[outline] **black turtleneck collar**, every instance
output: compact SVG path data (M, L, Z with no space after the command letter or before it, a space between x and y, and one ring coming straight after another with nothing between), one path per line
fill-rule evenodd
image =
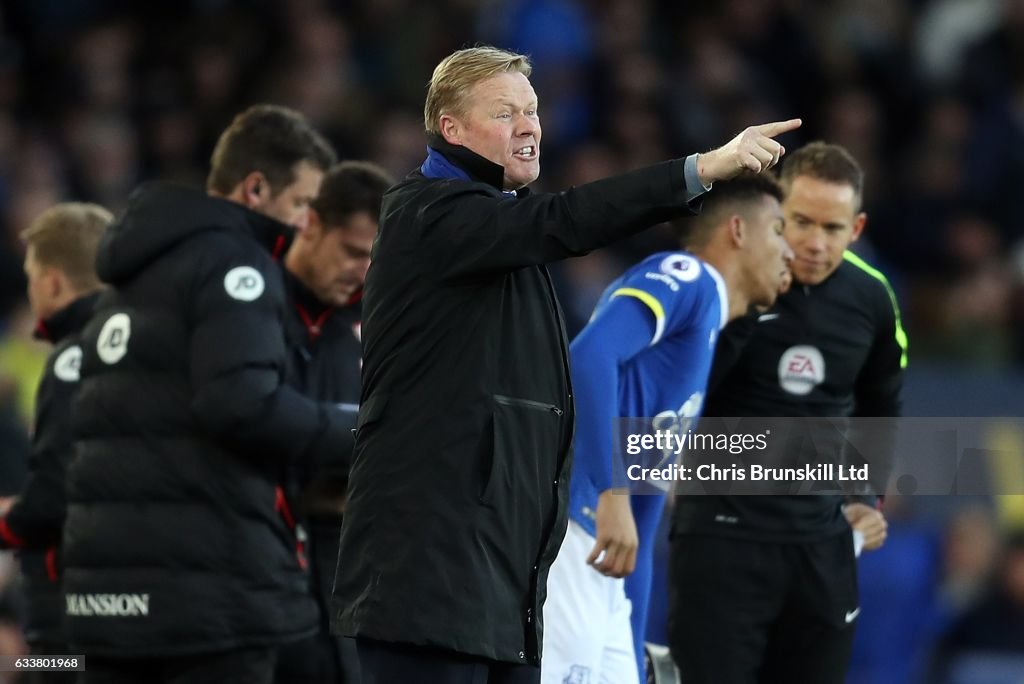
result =
M100 292L94 292L78 298L48 318L39 321L34 334L34 338L46 340L54 344L58 343L65 337L81 330L91 318Z
M428 145L439 152L452 163L458 166L468 173L473 180L486 183L494 187L500 191L504 191L504 168L500 165L493 162L481 156L464 146L451 144L444 140L443 136L435 133L428 133L427 138Z

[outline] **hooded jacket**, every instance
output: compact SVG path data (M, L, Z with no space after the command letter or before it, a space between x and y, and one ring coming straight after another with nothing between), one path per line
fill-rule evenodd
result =
M101 297L95 317L84 332L80 390L75 403L76 458L68 471L68 514L65 529L65 608L71 648L92 654L143 657L212 652L277 643L310 635L316 629L316 608L309 591L301 536L281 486L291 458L324 458L344 443L345 427L333 405L315 403L283 383L288 360L283 327L285 292L275 259L287 246L290 228L237 204L180 187L153 183L134 192L124 217L105 234L98 249L97 272L113 288Z
M336 306L322 302L293 274L282 268L288 300L285 331L289 354L288 382L304 394L316 400L335 403L348 420L344 453L330 453L330 461L299 464L298 480L303 489L302 500L304 510L316 513L339 513L348 479L348 470L353 443L351 431L355 427L360 388L361 352L360 334L362 290L357 291L350 302L343 306ZM336 547L338 539L336 533L331 543Z
M35 423L29 467L29 476L18 498L6 515L0 518L0 547L18 549L27 603L25 635L28 642L58 645L64 643L59 556L58 549L66 511L65 474L73 453L71 418L72 399L77 388L82 353L78 337L93 312L98 292L80 297L46 319L40 321L35 336L55 345L47 359L36 397Z

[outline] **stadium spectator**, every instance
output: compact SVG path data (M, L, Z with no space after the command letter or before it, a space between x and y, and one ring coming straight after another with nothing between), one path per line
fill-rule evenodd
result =
M1024 631L1024 531L1016 530L1006 540L1000 564L986 595L982 597L955 622L939 644L936 655L936 670L929 681L943 682L978 681L967 677L967 670L973 671L976 678L983 673L988 675L987 681L1008 682L1018 677L1024 664L1024 641L1020 638Z

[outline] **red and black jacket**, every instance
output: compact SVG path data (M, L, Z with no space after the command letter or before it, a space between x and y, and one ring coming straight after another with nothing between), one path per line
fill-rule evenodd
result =
M29 464L29 476L19 497L7 514L0 519L0 547L19 549L27 600L26 638L31 642L63 643L62 618L63 611L60 594L58 552L66 510L65 474L73 452L71 417L72 398L78 386L81 351L79 335L91 316L98 294L90 294L77 299L38 325L35 336L55 345L47 360L36 396L35 427Z
M300 476L304 489L312 485L319 490L330 489L342 496L347 486L348 470L354 441L350 431L355 428L360 391L362 291L358 291L345 306L334 306L321 301L295 276L283 268L288 301L285 328L289 356L288 383L312 399L338 404L347 421L346 442L338 453L324 454L328 459L314 463L302 464L304 472Z

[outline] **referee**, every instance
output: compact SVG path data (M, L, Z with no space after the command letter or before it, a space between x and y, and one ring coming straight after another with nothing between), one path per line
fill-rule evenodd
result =
M872 501L850 502L837 495L725 496L677 496L672 527L670 645L683 681L692 684L792 682L839 683L845 678L858 610L854 529L862 536L865 550L877 549L885 540L885 520ZM794 252L792 286L769 311L736 320L723 331L710 378L704 416L898 417L902 376L906 361L906 340L894 294L883 275L846 249L863 231L867 216L861 211L863 173L855 159L842 147L816 142L791 153L781 173L786 238Z

